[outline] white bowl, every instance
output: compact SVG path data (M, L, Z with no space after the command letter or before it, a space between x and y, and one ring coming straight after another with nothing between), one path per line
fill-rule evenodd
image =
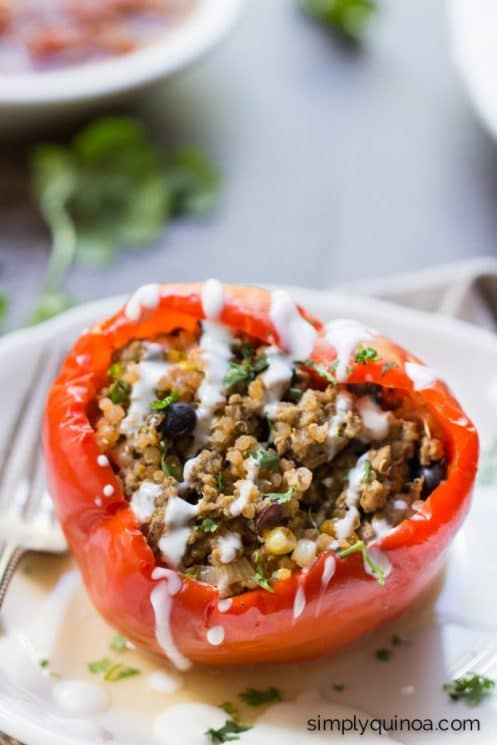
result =
M196 5L187 18L155 41L126 55L91 63L70 66L52 71L0 74L0 121L3 128L10 126L16 121L26 125L32 112L42 115L49 109L67 110L93 104L103 98L107 99L131 90L135 90L172 74L188 65L213 47L232 28L246 0L197 0Z

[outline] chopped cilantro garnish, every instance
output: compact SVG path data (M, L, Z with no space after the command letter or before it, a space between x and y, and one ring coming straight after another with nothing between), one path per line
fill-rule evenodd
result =
M113 638L109 646L114 651L124 651L127 647L127 641L125 637L117 633Z
M207 533L214 533L220 528L219 524L211 518L207 517L202 520L202 521L199 527L202 532Z
M230 366L224 378L224 384L229 387L233 386L240 383L247 384L254 380L257 374L268 368L268 362L265 354L261 354L253 363L250 359L244 359L242 363L231 361Z
M496 684L495 680L479 674L469 673L443 685L443 690L447 692L452 700L457 701L463 699L470 705L476 705L480 703L484 697L490 694L494 689Z
M376 659L380 661L386 662L390 660L392 655L392 651L386 648L381 648L376 650L375 655Z
M278 469L279 463L279 458L278 454L274 451L270 450L261 450L255 451L251 451L250 455L251 455L258 464L261 469L271 473L275 473Z
M342 683L334 683L332 686L333 690L337 692L342 692L345 688L344 684Z
M151 409L161 411L167 408L172 404L178 401L179 397L179 394L177 390L173 390L169 395L162 399L155 400L151 405Z
M125 368L121 362L116 362L112 364L111 364L109 368L108 369L108 375L112 378L119 378Z
M166 462L166 456L164 455L161 460L161 468L164 473L168 476L170 476L176 479L179 479L180 471L179 467L174 464Z
M227 701L221 704L221 708L237 723L240 719L240 714L236 705L229 701Z
M275 592L264 573L263 569L259 565L254 575L250 578L254 581L262 588L269 592Z
M129 398L131 390L131 386L126 382L119 379L114 383L109 392L109 397L114 404L120 404L126 402Z
M276 492L272 493L264 493L263 496L273 502L280 504L284 504L289 503L295 491L294 487L290 487L287 492L280 493Z
M45 668L49 665L49 660L47 659L41 659L39 662L40 667Z
M364 541L360 540L336 554L341 558L345 558L357 552L361 553L364 562L370 569L379 585L383 586L385 583L385 572L376 564L375 564L369 555Z
M337 381L335 376L330 373L323 363L317 363L309 359L301 361L297 362L297 364L312 368L319 376L323 377L331 383L335 385Z
M374 473L371 463L368 458L366 459L363 464L364 467L362 481L368 483L372 481Z
M253 688L248 688L238 696L246 705L253 707L258 707L276 701L281 701L282 699L279 691L275 686L271 686L264 690L261 690Z
M300 6L304 12L326 27L350 41L356 43L360 42L370 22L377 12L378 8L376 0L299 0Z
M223 492L225 488L225 481L224 476L222 472L218 472L215 477L217 486L219 491Z
M114 682L132 676L138 675L140 671L138 669L123 665L122 663L115 663L110 658L104 657L104 658L88 664L88 668L91 673L98 675L102 675L104 680L110 682Z
M359 347L354 357L354 362L365 365L369 362L377 362L380 358L377 350L370 346L359 345Z
M382 372L381 374L382 376L386 375L389 370L393 368L398 366L397 362L393 360L392 360L385 362L382 368Z
M229 742L239 740L239 734L252 728L247 725L243 725L236 722L233 720L227 720L223 726L216 730L210 728L205 731L205 735L210 738L212 743L216 744Z

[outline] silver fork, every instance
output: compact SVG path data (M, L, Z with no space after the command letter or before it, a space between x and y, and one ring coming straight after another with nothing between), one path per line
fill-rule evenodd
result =
M31 550L53 553L61 553L67 551L67 545L61 529L56 519L50 497L45 487L40 428L47 392L63 357L62 351L52 353L47 349L43 349L32 371L16 411L11 421L0 465L0 608L17 565L24 553Z

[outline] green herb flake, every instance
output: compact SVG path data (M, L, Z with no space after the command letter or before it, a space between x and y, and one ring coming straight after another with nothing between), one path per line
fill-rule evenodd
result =
M410 644L409 640L402 636L398 634L394 634L391 639L391 642L393 646L406 646Z
M120 379L114 383L109 392L109 397L114 404L119 404L127 402L129 398L131 390L131 386L126 382Z
M224 476L222 472L218 472L215 477L217 487L220 493L223 493L225 488L225 481Z
M268 493L264 493L263 496L273 502L280 504L286 504L290 502L295 492L295 487L290 487L287 492L280 493L276 492Z
M270 686L266 689L262 690L253 688L249 688L239 694L239 698L247 705L253 707L259 707L274 702L283 700L279 691L275 686Z
M117 633L113 638L109 646L114 651L119 652L125 650L127 647L127 641L125 637Z
M363 471L362 481L366 483L370 483L374 477L374 471L370 462L367 458L363 463L364 468Z
M396 368L398 367L398 363L395 360L391 360L384 363L381 374L383 378L391 369Z
M250 730L251 726L239 724L232 719L226 721L222 728L215 730L212 727L205 731L205 735L210 738L211 742L215 744L235 741L240 739L238 734Z
M94 662L88 663L88 668L91 673L97 675L102 675L104 680L108 682L113 682L133 676L138 675L140 671L135 668L127 666L121 663L116 663L108 657L104 657Z
M265 354L261 354L253 363L250 359L244 359L241 363L231 360L229 368L224 378L224 383L227 387L231 387L240 384L248 385L255 378L257 374L267 369L269 363Z
M177 390L173 390L169 395L162 399L156 400L151 404L151 409L161 411L169 407L172 404L178 401L179 397L179 394Z
M161 469L165 475L170 476L178 480L180 476L180 471L179 467L174 464L166 462L166 456L163 456L161 460Z
M235 704L229 701L222 703L220 708L222 708L224 712L230 716L235 722L239 722L240 718L240 714L238 709Z
M201 531L207 534L212 533L216 533L220 526L216 521L211 518L207 517L202 520L202 521L199 527Z
M44 668L48 667L49 663L49 660L47 659L40 659L39 662L40 667Z
M376 659L383 662L387 662L391 659L392 655L392 651L386 648L381 648L376 650L375 655Z
M302 361L298 361L296 364L311 368L321 377L325 378L329 382L334 385L336 385L337 381L335 376L321 363L317 363L309 359L307 359Z
M89 671L93 674L104 674L113 664L112 660L108 657L104 657L96 661L88 663L88 667Z
M386 579L384 571L371 559L368 552L364 541L360 540L351 546L337 553L339 558L345 558L355 553L361 553L364 562L370 569L376 580L380 586L384 586Z
M111 364L107 371L109 376L110 377L114 379L119 378L122 374L124 371L124 367L123 363L119 362L114 362L116 363Z
M451 699L455 701L464 700L470 705L474 706L479 704L483 699L494 691L496 681L483 675L469 673L443 685L443 690L447 692Z
M274 473L278 470L280 459L278 454L274 451L261 449L256 451L251 451L250 455L257 463L261 469L270 473Z
M354 357L354 360L356 363L365 365L370 362L377 362L380 358L377 350L370 346L359 345L358 349Z
M263 569L259 565L254 575L250 578L254 581L263 589L269 592L275 592L269 581L265 575Z
M345 685L342 683L334 683L332 686L333 690L337 692L343 692L345 688Z
M351 42L357 43L361 41L368 26L377 12L378 7L375 0L299 0L300 7L305 13L323 25Z

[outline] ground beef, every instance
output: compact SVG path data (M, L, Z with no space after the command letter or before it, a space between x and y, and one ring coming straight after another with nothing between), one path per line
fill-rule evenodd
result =
M100 391L94 424L99 448L108 454L157 561L174 565L182 572L218 587L225 596L289 577L294 571L310 565L325 550L342 550L362 539L366 544L414 513L428 493L445 474L444 445L435 422L418 398L375 385L340 385L312 373L300 363L293 363L288 378L271 392L265 374L270 356L267 348L239 335L232 338L220 397L211 402L204 440L197 442L209 395L201 390L207 376L206 359L202 349L202 329L195 334L179 331L147 342L135 340L115 354L107 385ZM139 409L139 420L129 423Z

